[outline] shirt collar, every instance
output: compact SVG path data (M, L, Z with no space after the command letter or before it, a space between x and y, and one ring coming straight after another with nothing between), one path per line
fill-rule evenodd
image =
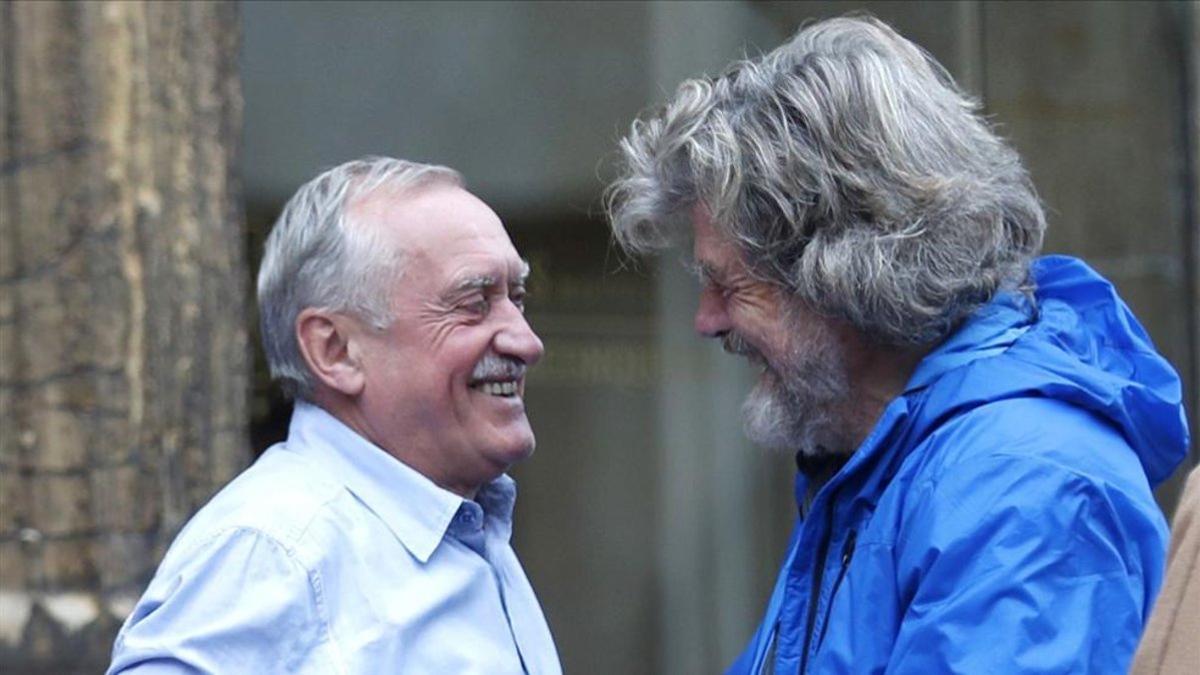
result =
M467 500L438 486L429 479L361 436L319 406L297 401L290 424L286 449L306 456L327 471L332 478L340 482L382 520L407 549L422 563L426 563L445 535L455 515ZM515 499L515 482L505 474L481 488L476 498L488 518L499 520L504 532L511 532L511 517Z

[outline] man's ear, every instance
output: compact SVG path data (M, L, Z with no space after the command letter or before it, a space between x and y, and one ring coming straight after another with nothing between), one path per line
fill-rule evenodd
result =
M351 342L354 337L352 321L348 317L320 308L306 308L299 313L296 322L296 333L301 353L313 375L326 386L346 396L357 396L365 387L365 376L357 349L352 349Z

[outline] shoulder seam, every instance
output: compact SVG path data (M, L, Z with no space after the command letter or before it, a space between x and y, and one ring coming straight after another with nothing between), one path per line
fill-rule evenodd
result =
M223 535L245 532L266 540L285 553L290 561L297 567L304 572L314 596L323 635L333 648L340 654L340 650L333 636L327 602L325 597L323 584L319 570L307 567L296 554L295 547L287 544L274 535L259 528L249 526L240 525L223 528L203 543L197 549L207 546ZM342 673L341 664L336 664ZM329 499L321 505L327 504Z

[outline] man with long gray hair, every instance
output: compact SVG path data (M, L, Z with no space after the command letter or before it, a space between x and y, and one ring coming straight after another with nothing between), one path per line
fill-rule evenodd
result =
M764 57L733 64L720 78L687 80L667 105L636 122L622 143L622 170L606 200L616 238L628 251L644 253L689 240L702 286L694 327L762 370L743 408L748 436L761 445L797 454L799 518L764 620L730 672L1122 672L1127 666L1161 581L1167 530L1150 491L1184 458L1187 442L1179 379L1109 284L1077 259L1037 258L1045 225L1043 211L1021 161L932 57L876 19L843 18L814 23Z
M286 442L272 447L198 513L179 535L117 638L110 672L304 673L561 673L556 651L539 604L509 543L516 487L504 471L533 452L534 438L523 405L524 375L544 349L522 314L528 266L518 255L495 212L464 188L460 176L450 169L376 156L343 164L311 180L288 202L268 239L257 283L263 340L272 373L296 402Z

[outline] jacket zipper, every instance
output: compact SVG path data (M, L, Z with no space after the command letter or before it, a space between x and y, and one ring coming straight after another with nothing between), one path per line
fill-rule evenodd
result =
M841 559L841 566L830 593L821 630L817 643L816 650L820 649L827 631L833 603L837 592L847 572L855 550L856 540L856 530L851 530L843 545Z
M805 675L809 658L809 653L820 594L820 590L825 568L825 561L831 541L834 516L834 502L831 495L828 505L828 513L825 534L819 547L811 588L806 620L805 637L799 675Z

